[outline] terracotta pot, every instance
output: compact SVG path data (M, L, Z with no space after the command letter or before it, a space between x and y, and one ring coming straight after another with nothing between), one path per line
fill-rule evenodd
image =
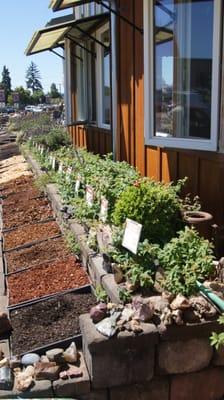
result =
M183 214L184 219L189 225L194 227L199 233L202 236L207 239L211 239L211 223L213 219L213 216L209 213L202 211L185 211Z

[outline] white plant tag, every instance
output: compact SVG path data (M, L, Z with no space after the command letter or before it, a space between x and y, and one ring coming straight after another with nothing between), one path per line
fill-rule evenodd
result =
M41 146L41 149L40 152L42 156L44 152L44 146Z
M75 193L78 194L79 192L80 187L81 183L81 176L79 175L78 174L75 186Z
M59 173L63 173L63 165L60 161L59 166L59 170L58 168Z
M52 169L55 170L56 166L56 158L54 157L52 157Z
M92 207L94 202L94 191L92 187L88 185L86 185L86 201L89 207Z
M72 167L68 167L66 173L66 181L70 181L72 171Z
M108 204L109 204L108 200L104 197L102 195L101 200L101 204L99 217L101 221L105 223L107 219L108 215Z
M138 223L137 222L127 218L126 221L126 225L122 243L122 246L129 250L136 255L139 242L142 229L142 225Z

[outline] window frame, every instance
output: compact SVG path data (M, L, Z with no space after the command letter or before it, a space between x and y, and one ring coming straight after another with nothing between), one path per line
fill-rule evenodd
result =
M179 148L195 150L217 151L218 143L219 118L220 100L220 86L221 38L221 11L222 9L221 0L214 0L213 34L212 77L211 106L211 132L210 139L193 139L189 138L165 137L166 133L160 137L155 135L155 117L154 112L155 108L154 101L154 78L155 74L154 67L154 20L153 16L154 8L154 1L144 0L144 81L144 126L145 144L154 146L163 147Z
M111 129L111 123L106 125L103 121L103 47L98 44L97 43L96 50L96 55L97 53L96 62L96 77L97 97L96 95L97 103L97 127L109 130ZM108 23L96 31L96 38L100 41L102 40L102 36L108 29L110 32L110 27L109 23ZM110 72L110 115L111 113L111 70ZM110 55L110 69L111 67L111 53Z

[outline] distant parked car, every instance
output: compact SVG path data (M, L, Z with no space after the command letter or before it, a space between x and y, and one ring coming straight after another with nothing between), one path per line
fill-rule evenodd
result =
M32 112L34 107L33 105L29 105L25 106L25 111Z

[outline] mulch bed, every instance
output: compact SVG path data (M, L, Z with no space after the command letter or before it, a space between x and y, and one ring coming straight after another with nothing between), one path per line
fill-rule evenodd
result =
M37 208L32 206L32 204L30 207L30 202L26 203L28 204L26 208L24 206L24 210L21 210L15 213L11 213L11 211L8 211L3 213L3 229L9 229L13 228L18 227L21 225L38 222L46 220L53 217L53 211L50 205L46 205L40 206Z
M9 253L6 253L6 257L8 272L14 272L22 268L27 268L35 266L47 261L52 260L58 260L64 258L70 254L70 250L67 247L65 243L63 238L58 238L56 239L52 239L32 246L24 249L18 250L13 251Z
M29 175L22 175L21 177L14 179L6 183L4 183L1 185L0 186L1 195L7 195L11 193L17 193L21 191L27 190L32 184L34 180L33 176Z
M5 205L3 202L3 219L7 218L7 217L13 213L14 214L27 209L37 209L37 208L49 205L49 202L47 198L45 197L39 197L41 198L31 199L27 199L21 200L15 203L13 202L9 204Z
M60 229L57 223L53 221L49 222L30 225L25 225L12 231L4 233L4 250L11 249L22 245L27 244L33 241L45 239L56 236L61 233Z
M9 206L20 203L20 202L24 202L37 197L41 196L43 194L36 188L31 186L30 188L16 193L12 193L7 196L4 200L3 202L4 206Z
M34 268L21 272L17 274L8 276L9 298L9 303L10 305L18 303L63 291L69 289L78 288L83 286L89 284L89 279L87 274L77 261L73 255L63 260L57 261L51 261L50 263L46 263Z
M97 303L94 295L90 294L68 294L61 296L57 296L52 299L44 301L16 310L10 312L10 319L14 330L11 337L12 348L13 354L20 354L42 346L80 334L79 321L79 315L89 312L90 308Z

